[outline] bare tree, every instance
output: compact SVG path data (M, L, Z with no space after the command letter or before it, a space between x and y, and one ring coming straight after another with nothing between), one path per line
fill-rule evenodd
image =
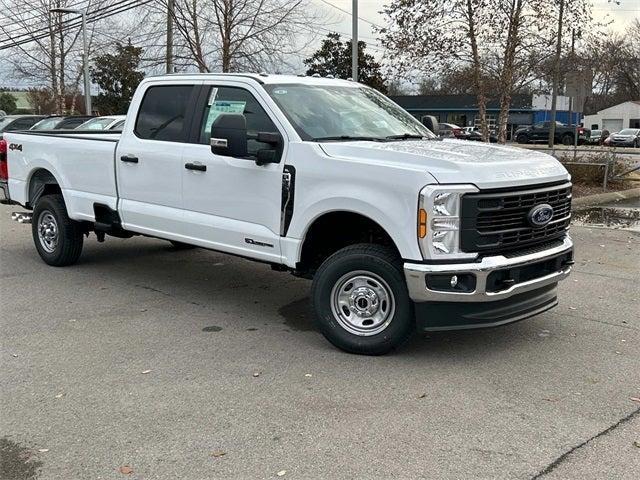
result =
M481 131L485 141L489 136L486 112L486 104L485 67L483 63L484 51L490 40L488 26L492 12L488 9L489 0L393 0L381 10L386 18L386 27L378 29L382 44L387 50L389 60L397 72L419 72L428 77L436 69L443 72L465 68L470 68L473 80L472 89L477 98Z
M117 0L88 0L80 5L72 0L0 0L0 48L9 53L3 56L5 62L9 63L14 77L25 84L49 89L56 105L55 110L60 113L67 110L75 110L80 81L82 77L82 49L80 21L77 15L50 12L52 9L67 8L86 8L88 13L88 35L90 52L110 44L115 35L126 36L124 29L116 28L111 15L136 6L138 2ZM127 22L118 22L118 26Z
M184 69L195 67L199 72L221 71L225 72L240 71L281 70L292 56L301 53L316 35L314 27L320 21L320 14L310 7L310 0L175 0L173 14L174 27L177 34L174 47L176 63ZM163 0L157 4L166 12L167 1Z

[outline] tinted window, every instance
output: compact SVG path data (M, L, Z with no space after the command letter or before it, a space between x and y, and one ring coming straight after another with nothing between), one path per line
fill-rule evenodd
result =
M37 118L25 118L17 120L8 127L7 130L26 130L31 128L39 119Z
M59 129L74 129L79 126L83 123L87 121L87 119L85 118L79 118L75 119L67 119L62 122L61 122L54 128Z
M175 85L171 86L158 86L149 88L146 93L142 102L136 123L135 130L136 135L144 139L158 140L178 142L184 141L184 127L188 104L193 87L189 85Z
M200 143L205 144L209 144L211 135L211 126L216 118L222 113L240 113L244 114L247 124L247 132L250 134L260 132L278 132L276 127L262 107L251 93L241 88L227 87L212 87L210 91L202 122L200 129ZM250 139L248 141L248 150L250 155L255 155L259 149L266 148L273 148L266 144Z

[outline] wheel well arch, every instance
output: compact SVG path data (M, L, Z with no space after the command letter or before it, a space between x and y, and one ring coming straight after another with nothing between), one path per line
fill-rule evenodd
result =
M63 194L59 183L53 174L48 170L44 168L38 168L32 172L28 184L28 198L27 206L32 208L43 195L56 194Z
M387 246L400 256L399 250L393 239L381 225L367 216L357 212L345 210L337 210L324 213L313 220L306 230L303 239L300 256L296 270L312 275L327 257L347 246L360 243L369 243Z

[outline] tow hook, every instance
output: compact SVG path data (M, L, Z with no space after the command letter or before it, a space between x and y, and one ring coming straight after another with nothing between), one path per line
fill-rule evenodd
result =
M11 216L12 220L16 221L19 223L24 224L28 224L32 223L32 213L18 212L12 212Z

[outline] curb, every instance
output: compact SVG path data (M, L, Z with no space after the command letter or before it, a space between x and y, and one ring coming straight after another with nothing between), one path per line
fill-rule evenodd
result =
M609 202L627 199L640 198L640 188L634 188L617 192L609 192L577 198L572 201L572 206L575 208L590 206L595 206Z

